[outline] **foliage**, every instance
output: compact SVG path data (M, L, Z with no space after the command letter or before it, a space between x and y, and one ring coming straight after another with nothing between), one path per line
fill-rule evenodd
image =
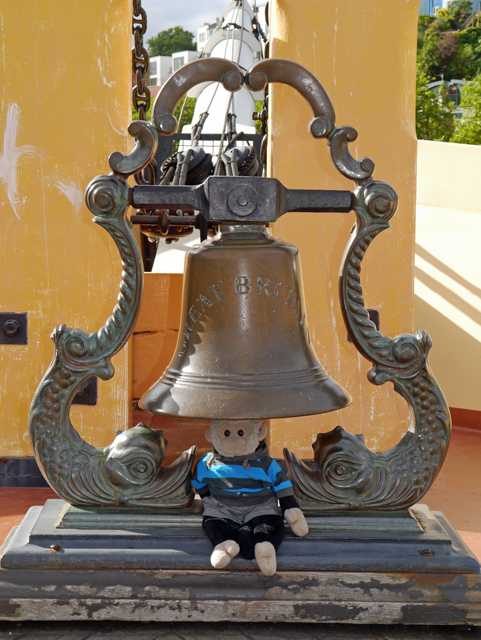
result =
M440 32L448 31L452 26L452 21L450 17L449 13L447 9L439 9L434 19L433 24L433 28Z
M451 139L452 142L467 144L481 144L481 75L478 75L475 79L465 84L462 89L461 108L465 110L462 118L457 120L455 129Z
M418 24L418 31L422 31L423 32L427 30L430 26L433 20L432 16L422 14L424 15L419 15Z
M471 13L471 0L452 0L448 5L447 9L440 9L435 17L423 15L419 17L418 28L418 69L428 77L436 78L440 76L447 80L454 79L473 79L481 70L481 27L471 27L462 31L462 26Z
M443 34L437 44L438 55L441 62L441 71L444 73L454 59L459 47L458 38L458 34L450 31Z
M444 83L441 85L439 93L431 90L428 86L431 80L422 72L419 72L417 76L416 107L416 131L418 139L444 141L449 141L453 132L453 106L446 101L445 87Z
M192 123L196 102L196 98L186 98L186 102L181 121L179 131L185 125ZM182 109L183 101L180 102L175 111L175 116L179 121L181 111Z
M472 12L472 4L471 0L452 0L448 5L447 11L455 29L460 29L462 25L470 15Z
M158 56L170 56L174 53L187 50L195 50L196 46L193 40L194 34L178 26L161 31L152 38L148 39L148 44L149 54L151 57Z
M187 98L187 100L180 125L180 129L187 124L191 124L194 112L196 102L196 98ZM177 107L175 111L175 115L177 119L179 119L182 107L184 101L182 100ZM151 118L153 103L151 100L151 105L147 113L146 117L147 121ZM133 106L132 109L132 120L138 120L138 114Z
M481 144L481 26L471 26L466 29L462 28L472 11L472 0L452 0L445 9L439 9L436 16L420 15L418 23L418 62L416 108L416 129L418 138L472 144ZM462 89L461 107L464 111L463 117L459 119L453 117L454 104L447 102L445 86L441 85L439 91L429 89L428 84L432 81L440 78L444 80L463 79L468 81Z
M261 113L264 107L264 101L255 101L255 111ZM255 131L258 135L261 131L262 124L261 120L255 120Z
M436 77L439 72L441 62L439 56L438 42L439 38L432 37L432 34L429 34L424 38L422 46L418 52L417 65L419 71L429 77Z

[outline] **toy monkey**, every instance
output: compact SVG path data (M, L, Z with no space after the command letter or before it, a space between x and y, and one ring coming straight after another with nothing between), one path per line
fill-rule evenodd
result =
M225 568L234 557L239 554L246 559L256 559L260 571L268 577L276 573L276 552L284 537L284 516L295 534L302 537L308 533L307 522L294 497L293 486L277 462L269 457L265 440L268 428L259 420L217 420L212 423L206 433L206 439L213 444L213 451L205 456L197 463L191 483L203 500L203 529L214 547L210 563L217 569Z

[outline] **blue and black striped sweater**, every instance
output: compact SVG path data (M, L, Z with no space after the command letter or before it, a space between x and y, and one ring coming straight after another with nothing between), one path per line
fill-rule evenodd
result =
M227 457L220 456L216 451L206 455L198 461L192 479L192 484L201 498L210 495L226 504L247 506L261 503L274 496L279 500L294 496L292 483L276 461L269 457L265 442L261 442L258 448L254 453L247 456Z

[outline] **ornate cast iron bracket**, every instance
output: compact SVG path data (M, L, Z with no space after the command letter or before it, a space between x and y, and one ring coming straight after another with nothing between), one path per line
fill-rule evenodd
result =
M357 131L351 127L336 127L334 109L326 91L316 78L303 67L291 61L270 59L258 63L245 76L238 66L227 60L211 58L195 61L183 67L170 78L157 96L151 122L132 122L128 130L137 142L129 156L115 151L109 161L113 174L94 179L87 189L87 203L97 222L111 234L119 249L124 269L118 304L105 326L99 332L88 335L82 331L58 326L52 337L56 346L55 357L34 398L30 416L30 432L37 460L50 485L66 500L77 506L117 507L122 506L158 508L188 505L193 498L188 479L195 451L193 447L167 469L161 468L165 447L163 436L141 425L118 436L111 446L101 450L92 447L82 440L71 424L69 414L71 401L84 380L92 374L108 380L114 374L110 359L125 344L133 329L141 301L143 273L140 256L124 214L133 196L125 179L146 167L155 155L159 135L172 135L179 126L173 113L179 100L196 84L211 81L221 82L228 91L238 91L244 83L252 92L262 90L267 83L278 82L291 86L301 93L311 106L314 116L308 127L315 138L326 138L332 161L341 174L357 183L353 203L357 221L343 261L340 279L341 306L348 331L357 350L374 364L368 379L378 386L390 380L412 408L413 422L411 428L398 445L386 453L378 454L366 448L361 438L345 432L339 427L329 434L319 434L314 446L316 469L311 469L289 451L285 453L298 496L303 506L313 510L405 510L424 495L440 469L449 443L450 427L449 413L443 396L427 364L427 356L431 343L427 333L403 334L394 338L383 337L370 320L364 304L360 279L362 261L369 245L380 232L387 228L397 206L397 196L389 185L372 179L375 164L368 158L356 159L349 153L348 144L357 139Z
M374 453L365 446L361 436L355 436L338 427L329 433L319 434L313 446L316 469L310 468L286 448L284 452L298 496L304 508L315 511L344 510L405 510L420 500L430 487L443 463L449 443L451 427L450 414L444 397L428 365L427 358L432 342L425 331L418 331L415 335L401 334L394 338L384 337L370 319L362 297L361 266L367 249L376 236L389 227L389 221L397 209L397 195L388 184L357 176L354 196L354 209L357 221L344 256L340 276L340 299L344 320L352 341L360 353L374 365L368 374L369 381L378 386L390 381L407 402L411 411L412 421L409 431L396 446L384 453Z
M143 270L140 254L125 215L130 199L130 188L124 180L110 175L96 177L87 188L86 197L87 205L94 214L94 221L108 231L119 249L123 269L118 302L103 328L89 335L82 330L58 326L52 335L55 346L55 356L34 396L29 417L29 431L37 462L48 483L66 501L77 507L138 508L162 509L187 506L194 500L189 478L195 454L195 446L188 450L167 468L161 466L165 456L166 442L161 431L154 431L141 424L125 432L120 431L112 444L104 449L96 449L83 440L73 426L69 416L72 400L84 381L93 374L106 381L115 374L110 358L125 345L133 330L141 304L143 285Z

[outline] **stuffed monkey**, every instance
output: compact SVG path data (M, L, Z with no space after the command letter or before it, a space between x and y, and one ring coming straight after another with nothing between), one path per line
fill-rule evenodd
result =
M295 534L302 537L308 533L307 522L294 497L293 486L277 462L268 456L267 446L264 440L267 434L267 427L259 420L217 420L212 423L206 433L206 439L213 444L213 451L205 456L197 463L191 483L203 500L203 529L214 547L210 562L215 568L222 569L238 554L247 559L256 559L260 571L268 577L276 573L276 553L284 536L283 515Z

